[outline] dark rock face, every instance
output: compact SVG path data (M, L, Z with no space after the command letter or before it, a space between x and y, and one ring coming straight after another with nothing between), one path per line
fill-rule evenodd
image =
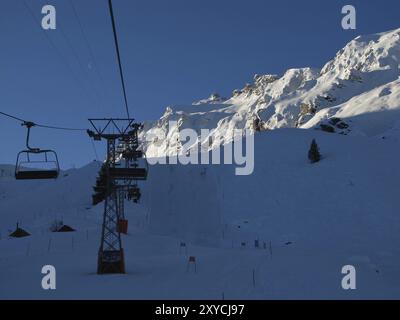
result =
M336 117L335 117L328 119L325 123L321 123L317 129L330 133L337 133L341 134L346 135L352 130L348 129L350 128L349 124L348 124L341 119Z
M335 133L335 131L334 127L333 127L330 125L324 124L320 124L320 126L321 130L329 133Z

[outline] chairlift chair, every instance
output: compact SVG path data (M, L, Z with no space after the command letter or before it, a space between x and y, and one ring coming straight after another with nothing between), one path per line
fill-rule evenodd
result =
M38 180L57 179L60 171L58 158L56 152L52 150L42 150L38 148L33 148L29 146L30 129L36 125L31 122L26 122L22 124L27 127L28 131L27 132L26 145L27 149L22 151L18 153L16 162L15 173L15 178L18 180ZM32 160L32 158L37 156L42 157L42 160ZM30 166L36 166L33 168Z
M138 203L141 197L141 193L139 188L136 185L128 189L128 200L135 202L133 203Z

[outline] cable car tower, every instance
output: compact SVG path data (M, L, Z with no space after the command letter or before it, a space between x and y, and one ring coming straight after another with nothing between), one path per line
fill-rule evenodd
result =
M143 168L139 167L138 159L143 158L143 153L138 150L138 132L142 126L140 124L134 123L134 119L88 119L95 131L87 130L88 135L96 141L99 141L103 139L107 141L107 151L106 160L102 167L94 189L96 193L93 197L93 203L98 203L104 200L104 209L101 241L98 256L98 274L125 273L124 253L121 240L120 221L123 217L125 195L132 188L132 184L137 187L137 181L147 179L148 168ZM116 147L116 141L125 143L122 152L117 152Z

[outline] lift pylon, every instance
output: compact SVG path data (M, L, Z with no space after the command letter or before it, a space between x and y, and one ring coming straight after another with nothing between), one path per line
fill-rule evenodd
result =
M104 200L104 209L101 242L98 257L98 274L125 273L125 266L124 253L121 238L121 232L126 230L121 230L121 221L124 220L124 204L126 189L130 185L132 180L145 179L147 176L147 168L139 168L137 164L137 159L133 162L129 159L123 159L116 150L116 141L136 142L134 143L128 143L126 149L137 152L138 145L137 141L138 131L142 126L135 123L133 119L89 119L95 131L88 130L88 135L92 138L97 141L104 139L107 141L107 158L101 170L100 175L95 188L96 193L93 200L98 203ZM121 161L124 161L125 166L121 167Z

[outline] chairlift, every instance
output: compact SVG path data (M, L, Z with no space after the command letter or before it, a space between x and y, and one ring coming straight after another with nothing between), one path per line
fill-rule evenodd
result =
M116 148L116 153L121 154L123 153L126 148L126 145L123 143L119 143Z
M133 201L134 203L138 203L141 197L141 193L139 188L136 185L128 189L128 199L129 201Z
M15 178L18 180L36 180L57 179L60 171L58 159L56 152L52 150L42 150L38 148L33 148L29 146L30 132L31 128L36 125L32 122L25 122L21 125L27 126L27 132L26 145L27 149L22 151L18 153L16 162L15 173ZM37 157L41 160L36 160Z
M124 158L128 163L128 167L117 167L109 168L109 173L111 178L115 180L132 180L136 181L141 180L147 180L148 172L149 171L147 159L144 152L139 150L129 150L127 149L123 152L129 152L129 154L133 155L133 158L130 157ZM144 159L144 167L140 167L140 165L138 161L140 158Z

